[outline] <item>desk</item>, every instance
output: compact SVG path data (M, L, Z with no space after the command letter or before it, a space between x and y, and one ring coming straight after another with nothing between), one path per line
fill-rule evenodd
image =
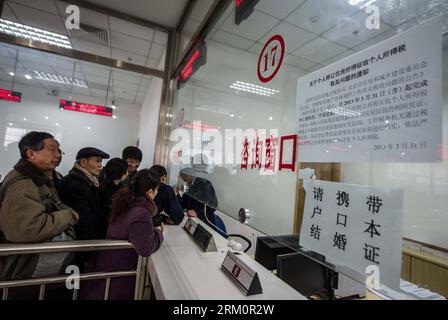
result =
M243 253L238 256L241 260L258 273L263 293L246 297L240 290L224 273L220 268L228 249L227 240L199 220L194 219L213 234L218 251L205 253L199 248L192 238L182 227L185 220L178 226L165 226L164 241L158 251L151 255L148 261L148 269L156 299L183 300L274 300L278 299L285 300L305 300L306 298L247 255Z

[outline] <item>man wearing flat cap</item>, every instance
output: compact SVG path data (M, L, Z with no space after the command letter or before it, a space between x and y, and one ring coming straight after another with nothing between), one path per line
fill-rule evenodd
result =
M76 161L73 167L69 172L57 185L58 192L61 198L62 202L71 207L79 214L79 220L75 227L77 239L82 240L104 239L105 236L101 230L105 230L106 221L102 221L100 212L99 193L99 183L97 178L102 168L102 160L110 158L108 154L98 149L91 147L87 147L79 150L76 157Z

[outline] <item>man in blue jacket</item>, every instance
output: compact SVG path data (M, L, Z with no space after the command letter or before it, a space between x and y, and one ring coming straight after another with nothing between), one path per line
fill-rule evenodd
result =
M169 224L177 224L181 223L184 217L184 213L181 205L181 201L180 196L176 195L172 187L166 184L167 180L167 173L166 169L162 166L158 165L153 165L150 169L151 174L157 179L159 179L161 183L159 187L158 192L154 200L158 208L158 212L156 216L153 217L153 222L155 226L159 225L163 222ZM162 211L167 215L162 215Z

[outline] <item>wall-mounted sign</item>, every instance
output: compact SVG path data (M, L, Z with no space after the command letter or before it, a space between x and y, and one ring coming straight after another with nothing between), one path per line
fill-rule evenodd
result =
M22 93L9 90L0 89L0 100L5 100L11 102L17 102L17 103L21 102L21 94Z
M280 35L274 35L267 41L262 50L259 57L258 61L257 70L257 74L260 81L264 83L271 81L275 76L279 70L282 64L284 58L285 52L285 43L283 37Z
M324 255L328 261L334 264L349 268L367 277L366 270L373 268L378 268L380 272L376 275L380 277L379 282L393 288L399 288L401 267L403 200L403 192L397 189L379 188L314 180L304 180L304 188L306 192L304 212L300 235L300 245Z
M254 10L254 8L259 1L260 0L235 0L235 24L238 25L244 20L248 18L252 13Z
M297 148L297 134L292 135L277 137L270 136L263 139L258 136L251 140L246 137L243 142L243 149L241 155L241 161L240 170L257 170L261 173L267 175L276 173L277 171L288 170L295 172Z
M200 66L204 65L206 63L207 55L207 48L205 42L202 42L196 49L191 52L193 53L189 55L184 63L182 64L180 73L177 78L177 83L178 89L189 79L190 79Z
M386 162L431 162L439 160L439 147L442 143L442 64L441 17L438 17L371 47L303 77L298 80L297 89L297 111L299 142L300 146L299 162L363 162L367 161Z
M113 113L113 109L111 108L84 103L72 101L64 100L60 100L60 109L68 110L86 113L105 116L112 117Z

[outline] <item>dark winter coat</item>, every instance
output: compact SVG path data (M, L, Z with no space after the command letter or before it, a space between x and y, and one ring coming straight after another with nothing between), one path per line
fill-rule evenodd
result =
M181 223L184 217L184 213L181 204L178 199L174 192L173 188L163 183L161 183L154 201L156 203L158 210L157 214L154 218L154 224L159 226L163 219L160 213L163 211L165 213L170 217L175 224Z
M60 197L63 203L73 208L79 215L79 220L75 227L76 236L78 240L83 240L104 239L105 233L101 231L106 229L106 221L101 216L99 198L99 189L84 173L74 167L57 185L57 189Z

